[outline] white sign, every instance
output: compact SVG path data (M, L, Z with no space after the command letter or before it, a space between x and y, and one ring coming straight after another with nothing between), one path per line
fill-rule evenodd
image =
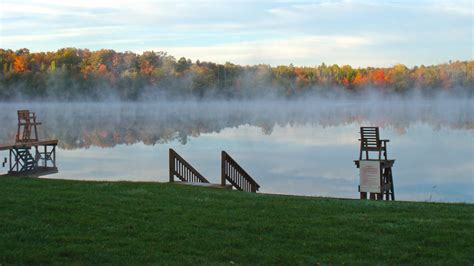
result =
M380 171L380 161L361 160L359 161L360 175L360 192L364 192L379 193L381 192Z

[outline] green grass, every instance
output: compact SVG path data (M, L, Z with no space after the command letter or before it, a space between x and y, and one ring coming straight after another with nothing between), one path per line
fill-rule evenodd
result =
M474 261L474 205L458 204L366 201L255 194L225 190L169 184L117 182L92 182L0 177L0 264L141 264L148 263L171 264L297 264L309 265L320 264L433 264L472 265Z

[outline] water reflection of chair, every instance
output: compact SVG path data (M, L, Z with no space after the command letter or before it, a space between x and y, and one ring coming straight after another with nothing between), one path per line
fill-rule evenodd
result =
M387 143L390 140L381 140L379 137L379 127L361 127L360 132L361 138L359 139L360 143L360 153L359 160L362 160L362 155L365 150L366 158L368 161L369 157L369 152L378 152L378 158L380 161L382 152L383 152L385 161L387 158Z

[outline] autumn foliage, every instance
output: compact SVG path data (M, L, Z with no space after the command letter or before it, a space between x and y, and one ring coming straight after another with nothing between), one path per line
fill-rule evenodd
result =
M339 66L322 64L314 67L301 67L290 65L271 66L267 65L240 66L231 63L219 64L208 62L193 61L185 58L177 59L163 52L146 51L141 54L129 52L118 52L108 49L93 51L86 49L64 48L54 52L31 52L25 48L16 51L0 49L0 64L3 68L0 74L0 100L16 99L20 96L32 99L48 98L57 99L97 99L106 98L112 95L121 100L137 100L163 96L172 97L182 97L191 96L198 97L213 96L230 98L257 97L264 95L272 95L286 97L294 97L308 93L324 93L339 90L355 92L375 90L384 93L397 93L402 94L412 91L419 91L424 94L431 94L440 91L472 95L474 86L474 61L458 61L432 66L416 66L412 68L399 64L386 68L354 68L348 65Z

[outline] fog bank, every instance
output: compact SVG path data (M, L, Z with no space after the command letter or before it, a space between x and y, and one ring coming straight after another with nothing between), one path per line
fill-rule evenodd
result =
M229 101L215 100L202 100L135 102L113 102L101 103L93 102L71 103L49 102L41 103L37 102L5 103L0 104L0 120L3 124L0 128L0 144L13 142L16 131L16 109L29 109L36 112L39 121L43 122L39 129L41 138L56 138L60 140L60 147L68 149L81 148L93 146L110 147L120 144L131 144L141 142L151 145L177 140L185 144L189 137L195 137L205 133L219 132L224 129L247 125L260 127L264 134L271 134L274 126L313 125L328 127L350 124L365 126L370 125L393 129L401 134L415 124L425 124L435 129L447 128L474 131L474 99L451 98L441 97L432 99L416 98L405 99L400 97L384 98L374 96L366 99L352 99L342 98L330 100L315 97L295 100L233 100Z

